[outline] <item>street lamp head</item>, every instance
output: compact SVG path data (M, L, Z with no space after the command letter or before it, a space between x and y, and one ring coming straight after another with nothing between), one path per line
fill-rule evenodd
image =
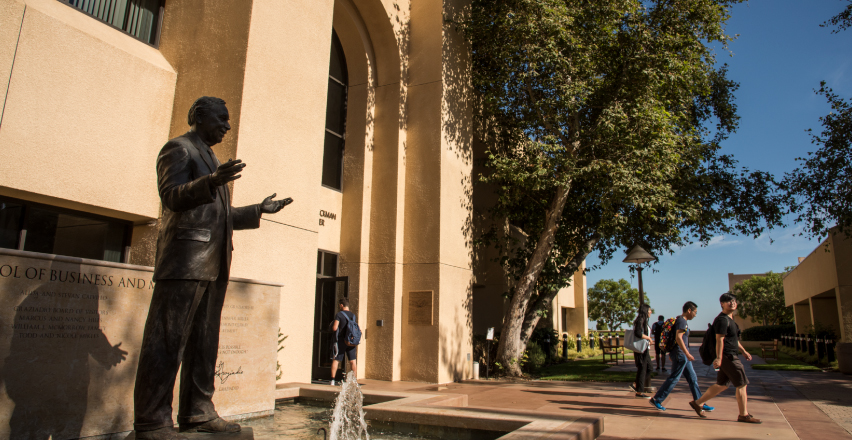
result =
M650 254L646 251L639 245L634 245L629 251L626 257L623 261L625 263L632 263L639 264L657 260L654 256Z

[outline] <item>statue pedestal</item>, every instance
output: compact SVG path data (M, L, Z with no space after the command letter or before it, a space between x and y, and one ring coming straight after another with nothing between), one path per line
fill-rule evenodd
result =
M848 374L852 374L852 343L847 342L837 343L836 350L836 354L838 362L839 369L841 373Z

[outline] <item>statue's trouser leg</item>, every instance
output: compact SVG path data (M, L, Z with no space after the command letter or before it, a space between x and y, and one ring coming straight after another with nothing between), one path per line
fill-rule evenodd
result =
M219 417L212 401L215 385L221 315L228 282L228 271L222 271L216 281L210 282L196 312L192 323L192 327L183 357L181 372L179 405L178 410L178 424L205 422ZM240 365L224 365L225 370L236 370Z
M193 280L158 280L155 285L153 295L144 330L134 393L135 427L138 432L173 426L172 417L173 390L181 359L190 334L196 309L205 295L210 282Z

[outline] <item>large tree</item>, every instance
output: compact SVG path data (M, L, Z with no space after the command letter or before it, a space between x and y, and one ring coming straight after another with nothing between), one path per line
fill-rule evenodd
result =
M610 279L604 279L598 281L592 288L588 289L588 309L589 319L605 323L606 329L617 329L623 324L632 322L636 318L639 305L639 294L638 289L632 288L629 282L623 279L617 281ZM646 304L650 303L646 295Z
M737 313L742 317L762 321L763 325L788 323L793 322L793 312L792 307L787 307L785 301L782 274L770 272L763 276L756 276L735 285L733 291L738 300Z
M797 214L796 221L804 223L807 235L820 238L827 236L830 230L836 226L848 236L852 236L852 101L845 100L834 92L823 80L815 93L825 97L831 109L829 114L818 119L823 128L819 135L809 129L812 144L820 146L817 150L797 159L800 163L799 167L786 175L784 183L788 188L791 199L792 211ZM844 10L820 26L837 26L831 33L837 33L852 26L852 0Z
M456 19L471 44L471 78L479 104L477 110L478 132L487 146L488 174L481 179L491 184L499 198L492 210L496 224L482 239L497 246L503 256L501 262L511 279L497 359L509 376L522 374L517 362L540 318L546 313L557 291L566 285L590 252L599 251L603 262L611 258L614 251L636 243L657 254L697 241L705 243L717 234L738 232L754 235L781 221L772 178L765 173L740 170L732 158L718 154L719 144L738 124L732 93L738 86L727 78L725 66L716 66L713 47L724 49L729 37L723 32L730 6L739 0L473 0L465 16ZM512 238L511 228L521 228L527 238L520 243Z

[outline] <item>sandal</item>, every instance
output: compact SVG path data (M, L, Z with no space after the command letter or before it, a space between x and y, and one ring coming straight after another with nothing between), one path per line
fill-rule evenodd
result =
M699 417L703 418L707 417L704 410L694 401L690 401L689 404Z

